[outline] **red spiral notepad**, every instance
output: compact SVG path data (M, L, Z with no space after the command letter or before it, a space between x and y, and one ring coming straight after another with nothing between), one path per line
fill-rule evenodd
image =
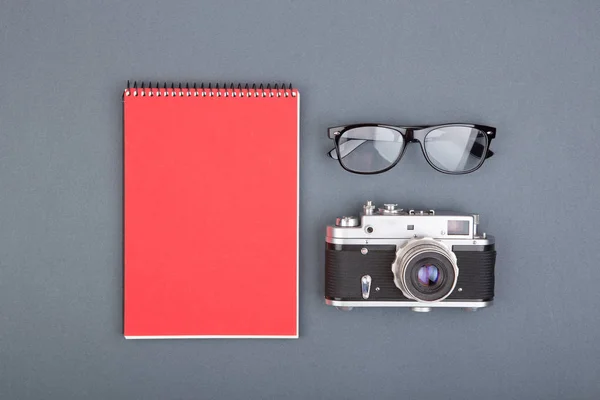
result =
M231 86L225 89L198 87L144 88L135 86L126 88L123 98L124 114L124 334L126 338L219 338L223 337L272 338L298 338L298 172L299 92L291 87L244 88Z

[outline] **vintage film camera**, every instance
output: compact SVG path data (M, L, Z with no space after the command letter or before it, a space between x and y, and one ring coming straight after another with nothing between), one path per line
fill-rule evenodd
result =
M335 225L327 227L326 243L325 292L326 303L347 311L355 307L411 307L413 311L427 312L436 307L447 307L462 308L472 311L491 305L494 295L495 239L491 236L477 233L478 214L463 214L446 212L402 210L395 204L386 204L381 208L377 208L368 200L360 217L338 217Z

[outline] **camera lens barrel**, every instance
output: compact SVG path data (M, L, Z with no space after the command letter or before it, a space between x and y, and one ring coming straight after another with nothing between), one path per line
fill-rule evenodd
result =
M443 300L449 296L455 288L459 273L456 256L447 245L437 240L430 238L412 239L398 250L392 268L395 284L407 298L422 302L437 302Z

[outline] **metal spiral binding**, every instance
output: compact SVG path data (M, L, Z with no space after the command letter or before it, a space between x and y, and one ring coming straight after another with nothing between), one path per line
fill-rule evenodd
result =
M206 87L203 82L199 84L195 83L176 84L172 82L169 86L165 81L162 85L158 82L156 84L140 82L139 88L136 80L132 84L127 80L127 87L124 92L124 96L157 97L243 97L249 98L256 97L297 97L297 91L293 89L291 83L289 85L267 84L266 87L262 84L258 86L253 83L251 87L246 83L242 88L242 84L233 85L234 83L220 85L217 83L213 86L210 82Z

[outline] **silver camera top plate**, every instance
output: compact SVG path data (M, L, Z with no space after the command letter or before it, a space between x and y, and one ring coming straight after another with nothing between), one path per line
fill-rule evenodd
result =
M327 227L327 242L343 244L389 244L396 241L400 242L417 237L429 237L441 240L448 244L455 245L464 245L466 241L472 240L471 245L483 245L495 243L492 237L485 234L479 235L477 229L480 217L476 214L465 214L450 212L439 212L432 210L402 210L395 204L386 204L381 208L377 208L369 201L364 206L360 218L354 217L342 217L337 219L336 225Z

